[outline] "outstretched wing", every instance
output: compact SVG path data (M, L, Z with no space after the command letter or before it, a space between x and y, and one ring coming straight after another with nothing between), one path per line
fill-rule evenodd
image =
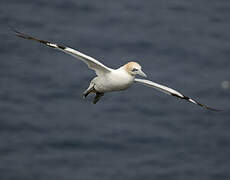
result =
M169 95L175 96L175 97L183 99L200 106L213 111L220 111L222 110L218 110L207 106L198 102L197 101L190 98L173 89L156 83L149 80L141 79L135 79L135 82L143 83L142 84L156 89Z
M95 71L98 76L103 75L106 73L112 72L111 71L112 69L107 67L101 63L97 60L80 52L68 47L62 46L55 43L52 43L47 41L41 40L26 34L22 33L18 31L14 30L17 36L25 39L32 40L39 42L46 45L46 46L60 50L80 60L81 60L87 64L89 68Z

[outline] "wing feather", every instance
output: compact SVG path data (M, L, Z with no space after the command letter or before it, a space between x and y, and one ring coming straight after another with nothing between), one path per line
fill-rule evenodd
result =
M25 39L32 40L39 42L46 45L46 46L60 50L82 61L87 64L89 68L95 71L98 76L103 75L112 71L112 69L107 67L101 63L97 60L93 58L78 51L71 48L59 45L55 43L52 43L48 41L38 39L29 35L22 33L18 31L14 30L17 36Z
M190 97L185 96L179 92L173 89L157 83L153 82L149 80L143 79L139 79L135 78L135 82L138 82L142 84L156 89L169 95L175 96L175 97L186 100L192 103L200 106L212 111L220 111L222 110L215 109L203 104L202 104L195 100L190 98Z

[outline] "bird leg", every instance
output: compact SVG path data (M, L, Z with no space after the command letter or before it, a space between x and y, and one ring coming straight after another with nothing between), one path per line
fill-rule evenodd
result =
M83 92L82 97L86 98L90 93L96 93L96 91L94 87L94 84L92 83L90 83L89 87Z
M96 89L94 87L95 84L94 83L90 83L89 87L83 92L82 97L86 98L90 93L94 93L97 95L94 97L93 104L96 104L104 94L105 93L103 93L96 91Z
M96 96L94 97L93 104L96 104L104 94L105 93L96 92Z

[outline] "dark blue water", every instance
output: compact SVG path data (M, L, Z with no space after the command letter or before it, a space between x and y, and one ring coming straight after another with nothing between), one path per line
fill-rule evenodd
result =
M109 180L138 180L142 179L149 180L155 179L164 180L230 180L230 90L229 86L230 76L230 0L141 1L137 0L110 1L70 0L65 1L57 0L38 0L34 1L24 0L5 0L0 2L0 137L0 180L7 180ZM9 30L8 25L46 40L57 42L74 48L98 59L109 67L116 68L131 60L137 61L141 64L149 79L172 87L208 105L226 110L220 113L214 113L141 85L136 85L125 92L106 94L100 102L94 106L91 102L93 98L81 99L81 94L87 87L89 82L95 75L93 71L88 70L86 65L65 54L32 42L17 38Z

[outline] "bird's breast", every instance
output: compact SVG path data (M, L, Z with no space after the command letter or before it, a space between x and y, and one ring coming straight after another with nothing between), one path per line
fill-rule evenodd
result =
M102 92L119 91L124 90L131 86L132 85L134 81L134 77L133 77L128 74L124 72L113 72L104 77L98 77L98 79L96 83L96 90L100 91L98 92Z

